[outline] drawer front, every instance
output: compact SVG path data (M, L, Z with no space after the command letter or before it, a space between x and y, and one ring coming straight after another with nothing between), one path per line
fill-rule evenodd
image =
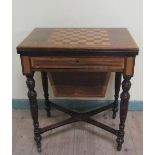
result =
M83 68L87 69L96 68L111 70L111 69L118 70L123 70L124 68L124 58L122 57L114 57L108 56L106 57L31 57L31 62L32 68L36 69L43 68L49 69L74 68Z

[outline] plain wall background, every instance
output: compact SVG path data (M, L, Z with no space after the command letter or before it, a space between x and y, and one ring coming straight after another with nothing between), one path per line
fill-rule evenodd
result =
M143 29L142 24L143 24L142 7L142 0L38 0L13 0L13 35L12 33L13 39L12 55L13 57L13 73L12 77L13 89L12 99L26 99L27 95L26 78L22 74L21 66L20 57L16 52L16 46L36 27L124 27L128 28L130 32L140 48L140 52L136 59L135 74L131 81L132 85L130 92L131 96L131 100L143 100L143 89L142 91L143 76L142 61L143 63L142 54L142 33ZM40 74L35 72L36 90L39 98L43 98L43 93L41 85ZM108 87L106 99L113 99L114 91L114 74L112 74Z

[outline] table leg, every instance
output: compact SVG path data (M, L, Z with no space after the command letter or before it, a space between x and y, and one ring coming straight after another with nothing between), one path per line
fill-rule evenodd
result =
M116 118L116 114L118 111L118 107L119 101L118 101L120 89L121 84L121 80L122 74L120 72L116 72L115 75L115 96L114 94L115 99L113 103L113 105L112 109L113 113L112 117L113 119Z
M50 114L51 106L49 99L48 88L48 83L47 72L41 72L42 82L44 94L45 100L45 108L47 112L47 116L50 117L51 117L51 112Z
M34 140L36 141L38 152L41 152L41 138L39 125L38 118L38 106L36 97L37 95L36 91L34 90L35 84L35 80L33 79L33 75L35 74L30 74L26 76L27 78L26 85L27 83L28 91L28 95L30 106L31 115L33 120L34 132Z
M131 85L131 81L130 83L131 76L124 75L123 77L124 79L122 83L122 87L123 91L121 95L120 110L120 121L119 128L116 141L117 141L117 150L120 151L122 147L122 145L124 141L124 134L125 134L124 130L125 126L125 122L128 110L128 104L130 96L129 92Z

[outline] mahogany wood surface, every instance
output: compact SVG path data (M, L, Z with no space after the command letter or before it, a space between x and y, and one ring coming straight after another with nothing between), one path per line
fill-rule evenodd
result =
M119 100L119 95L121 83L122 74L120 72L116 72L115 75L115 96L114 94L115 99L113 103L113 109L112 107L113 113L112 119L113 117L113 119L116 118L116 114L118 111L118 106L119 102L118 98Z
M97 55L121 55L136 56L138 53L138 47L135 42L126 28L72 28L35 28L31 33L22 43L18 45L17 50L18 53L24 55L77 55L81 54L90 55L90 54Z
M33 121L34 129L34 137L39 153L41 150L41 134L47 131L61 126L67 124L79 121L84 121L101 128L117 136L117 150L120 151L124 142L124 138L125 132L124 133L126 119L128 110L128 104L130 96L129 92L131 85L130 79L134 74L135 57L138 53L139 49L135 42L126 28L35 28L32 32L17 48L17 53L20 54L23 74L27 77L28 96L30 103L30 109ZM96 96L104 97L109 79L110 72L116 72L115 83L115 98L114 102L104 107L85 113L76 113L63 107L57 105L50 102L48 98L48 77L49 77L55 96L89 97ZM35 71L42 71L42 81L44 93L47 115L50 116L50 109L51 105L55 108L71 115L71 118L39 129L37 97L36 99L37 94L35 90L35 81L33 77ZM89 118L91 116L109 108L113 108L113 118L115 118L118 107L118 101L121 82L121 75L123 75L122 89L120 105L120 119L119 130L115 129Z
M36 143L38 151L39 152L41 152L41 138L42 138L40 134L41 134L40 132L38 118L38 110L37 97L36 99L37 94L34 88L35 88L35 80L33 78L34 74L30 74L26 76L27 78L26 82L28 89L28 93L27 93L29 100L30 106L30 110L33 122L34 130L34 139Z
M55 97L104 97L105 95L109 80L110 76L110 73L104 72L69 72L65 71L67 72L51 72L48 74L52 88L53 92Z
M30 59L29 56L21 56L21 60L22 70L24 75L29 74L30 74L32 70L31 69Z
M69 69L74 68L93 69L91 68L98 69L98 68L102 69L103 72L105 70L110 71L114 71L118 70L119 71L123 71L124 67L125 63L124 65L125 59L122 57L106 56L98 57L83 56L79 57L60 57L56 56L58 57L31 57L31 62L33 70L34 69L40 68L53 69L51 68L56 69L64 68Z
M47 112L47 116L50 117L51 115L50 111L51 107L49 99L48 88L48 81L47 72L41 72L41 75L43 88L45 101L45 108Z
M130 97L129 91L131 86L131 81L130 83L131 76L124 75L123 77L124 79L122 83L122 88L123 90L121 94L120 110L120 121L119 128L116 141L117 141L117 150L120 151L122 147L123 142L124 144L124 140L125 130L124 132L125 127L125 123L127 115L128 109L128 105Z

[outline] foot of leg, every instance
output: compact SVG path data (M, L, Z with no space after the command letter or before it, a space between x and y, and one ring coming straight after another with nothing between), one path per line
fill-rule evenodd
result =
M125 132L124 134L124 128L125 126L124 125L120 125L119 128L119 129L116 141L117 143L117 151L120 151L122 149L122 145L124 142L124 136Z
M40 129L37 127L34 129L34 136L35 134L34 139L36 143L38 152L41 152L41 140L42 138L40 134ZM36 126L38 125L34 125Z

